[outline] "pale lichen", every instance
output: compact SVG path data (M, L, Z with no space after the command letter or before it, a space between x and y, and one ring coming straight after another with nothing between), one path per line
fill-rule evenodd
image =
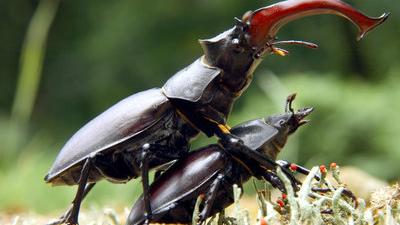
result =
M257 223L262 225L287 224L293 225L302 224L321 225L319 224L362 225L383 224L387 225L400 224L400 190L399 185L385 188L372 194L370 206L368 208L365 200L358 198L356 199L349 194L351 191L346 189L346 185L341 181L339 166L331 164L330 169L333 178L338 185L336 188L326 177L327 172L325 167L316 167L312 168L309 174L304 180L299 190L295 192L290 181L280 168L277 169L277 174L284 184L287 193L284 196L277 199L278 205L271 198L271 187L267 184L265 190L260 190L255 186L257 194L256 201L259 209L258 210ZM240 191L235 185L234 189L235 197L235 211L234 216L236 224L248 224L249 217L241 212L245 210L239 206L238 198Z
M254 184L257 194L253 205L258 208L258 213L249 214L249 209L253 206L243 207L240 200L242 195L242 191L236 184L233 189L235 201L234 201L232 213L226 215L222 212L207 221L207 225L247 225L256 219L258 225L298 224L316 225L325 224L384 225L400 224L400 188L398 184L388 187L382 188L373 193L372 192L370 204L360 198L354 199L345 194L346 187L345 183L341 181L339 167L331 168L328 172L332 173L332 177L324 178L322 182L315 178L321 176L321 169L317 167L312 168L309 175L304 179L301 186L297 192L294 191L289 180L283 172L278 168L277 174L284 184L288 193L277 198L277 202L272 192L277 192L267 181L264 186L260 189ZM97 225L123 225L130 211L129 209L118 211L108 208L101 210L97 208L91 208L89 209L84 209L80 216L80 224ZM44 224L50 221L45 217L35 214L27 213L11 216L0 216L0 224L23 225ZM198 200L197 206L195 210L193 224L197 224L199 212L201 208L201 204L204 196L201 196ZM319 192L313 187L317 187L326 191ZM337 186L332 185L330 179L335 182ZM3 219L6 217L10 219Z

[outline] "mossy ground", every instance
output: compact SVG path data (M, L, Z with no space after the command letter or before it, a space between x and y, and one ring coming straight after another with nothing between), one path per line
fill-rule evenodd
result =
M258 189L258 194L255 196L247 196L239 198L241 190L235 187L236 202L226 210L226 216L235 220L225 220L224 223L232 225L237 224L243 225L252 224L268 225L275 224L359 224L363 225L376 224L399 224L400 220L400 189L398 184L382 188L372 193L368 202L360 198L355 201L347 196L342 194L346 185L342 183L339 177L335 175L330 179L335 180L335 187L330 180L325 179L323 183L314 179L314 175L321 176L321 171L316 167L311 170L310 175L305 178L300 189L296 193L291 189L288 182L283 174L278 171L278 174L284 182L287 189L288 193L284 195L277 194L276 190L269 187ZM81 224L100 225L116 225L125 224L125 220L130 212L128 208L115 206L117 207L99 209L95 207L87 208L83 208L79 218ZM45 224L57 218L59 215L55 214L43 215L27 212L11 212L7 212L0 213L0 224L9 225L22 225ZM311 188L316 186L327 187L331 191L324 193L315 192ZM213 221L209 220L208 224L219 225L221 221L216 217ZM334 174L335 170L330 169L330 173Z

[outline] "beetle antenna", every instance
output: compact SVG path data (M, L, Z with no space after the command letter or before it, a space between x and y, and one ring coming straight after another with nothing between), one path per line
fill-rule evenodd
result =
M234 17L234 18L236 25L238 25L242 27L244 26L244 22L238 18L236 17Z
M296 97L297 93L294 93L292 94L287 97L285 110L286 114L288 112L292 112L290 113L294 114L294 110L292 106L292 104Z
M273 45L286 44L299 45L309 48L314 49L318 48L318 45L314 43L305 41L293 40L287 40L285 41L279 41L273 42Z
M284 49L275 47L276 46L271 46L272 52L279 55L280 56L285 56L289 54L289 51L288 51Z

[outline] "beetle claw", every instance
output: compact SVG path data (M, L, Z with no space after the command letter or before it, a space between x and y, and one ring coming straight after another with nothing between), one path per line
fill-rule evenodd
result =
M367 16L351 6L339 0L287 0L265 7L261 8L248 15L245 16L246 22L249 26L250 41L252 45L260 47L273 40L280 28L289 22L303 17L321 14L332 14L344 17L354 23L359 30L358 40L362 39L365 35L365 34L384 22L390 14L386 13L379 17L375 18Z
M66 212L56 220L52 222L45 224L48 225L56 225L67 224L71 224L70 219L69 220L71 213L72 209L72 205L67 211L68 212Z
M234 135L232 134L228 134L225 136L226 137L221 139L221 144L226 148L233 148L237 149L243 146L244 145L243 141Z
M310 120L302 120L300 121L299 121L298 125L301 126L306 124L310 122Z

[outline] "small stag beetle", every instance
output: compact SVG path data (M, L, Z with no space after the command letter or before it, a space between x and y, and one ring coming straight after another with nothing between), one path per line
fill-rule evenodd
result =
M150 222L157 223L180 223L187 224L191 222L196 200L199 195L205 196L199 222L203 222L210 216L222 211L234 201L232 185L237 183L240 187L252 176L269 181L274 186L284 192L284 187L272 168L263 168L252 160L235 153L233 155L230 149L224 149L220 144L213 144L190 153L185 157L179 160L150 185L150 200L153 214ZM277 155L284 146L289 135L296 131L298 127L308 122L304 118L312 112L313 108L305 108L294 112L290 105L294 98L294 94L288 98L285 114L276 115L261 119L252 120L238 125L231 129L232 133L238 137L251 149L259 152L275 160ZM144 202L142 195L134 205L127 220L127 225L136 225L145 223L146 218L143 216Z
M288 0L245 14L241 20L237 19L234 27L213 38L199 41L205 54L169 79L162 88L155 88L135 94L121 101L90 121L70 138L61 150L49 172L45 177L45 181L54 185L79 185L71 209L53 224L64 223L77 224L80 205L84 197L99 180L104 179L112 182L123 183L141 175L146 205L146 217L151 217L148 189L148 171L180 158L187 154L189 142L201 131L209 136L216 135L227 143L242 143L230 133L230 128L225 123L234 102L249 85L254 71L265 55L273 53L284 55L286 51L274 46L280 44L301 44L313 48L317 46L311 43L296 41L276 41L276 34L283 24L307 16L319 14L333 14L342 16L355 24L360 30L359 38L380 24L388 17L387 13L378 18L368 17L350 6L338 0ZM256 151L243 151L249 157L264 165L273 163Z

